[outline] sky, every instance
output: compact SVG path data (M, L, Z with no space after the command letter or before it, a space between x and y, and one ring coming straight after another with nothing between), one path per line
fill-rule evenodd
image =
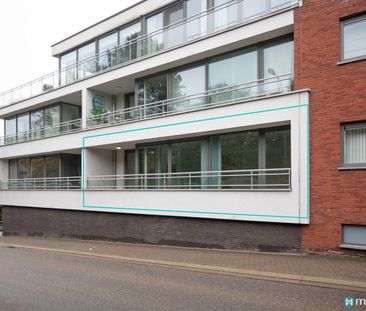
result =
M57 59L51 56L51 45L139 1L137 0L64 0L59 1L49 0L0 0L0 93L57 70Z

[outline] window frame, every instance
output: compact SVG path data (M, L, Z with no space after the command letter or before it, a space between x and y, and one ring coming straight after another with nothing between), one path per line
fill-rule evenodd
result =
M342 241L340 247L343 248L349 249L366 250L366 242L365 244L361 244L349 242L345 241L346 230L347 228L350 229L360 228L365 230L366 232L366 226L361 224L342 224Z
M346 135L346 131L347 129L351 129L366 128L366 121L362 122L348 123L345 123L341 124L340 139L340 157L340 168L361 169L366 169L366 162L364 163L345 163L345 153Z
M290 134L290 168L292 168L292 155L291 132L292 128L291 123L286 124L282 124L274 125L266 127L261 127L250 129L243 129L231 131L227 131L210 135L202 135L191 137L174 139L170 139L157 142L144 143L140 143L136 144L135 149L130 149L128 151L135 150L135 157L138 157L138 151L139 149L158 146L164 144L168 145L168 173L171 173L171 166L172 160L171 145L175 143L181 143L195 141L205 141L208 145L207 162L208 160L208 169L212 170L211 162L212 158L212 151L210 147L210 138L213 137L228 135L244 133L258 131L258 169L266 169L266 153L265 134L272 131L289 130ZM139 168L138 158L135 158L135 167L136 169L135 174L139 174L140 166Z
M345 37L344 32L345 27L347 24L351 24L364 19L366 20L366 12L361 13L363 14L358 14L357 16L349 17L342 18L340 21L340 63L343 63L355 61L366 59L366 54L350 58L345 58L344 52L345 44L345 40L344 42Z

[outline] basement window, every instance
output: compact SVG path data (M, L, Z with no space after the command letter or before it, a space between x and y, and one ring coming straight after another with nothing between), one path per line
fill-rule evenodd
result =
M357 249L362 250L366 250L366 225L343 225L342 228L343 235L342 244L339 246L342 248Z

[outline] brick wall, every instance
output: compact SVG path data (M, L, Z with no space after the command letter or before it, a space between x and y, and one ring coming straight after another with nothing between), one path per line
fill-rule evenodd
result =
M311 216L310 225L303 228L302 237L302 246L304 250L337 250L342 239L341 224L361 224L366 225L366 170L341 171L337 169L340 164L340 123L352 121L366 121L366 60L340 65L336 65L340 58L340 18L364 11L366 12L366 0L345 0L341 1L325 0L304 0L304 6L296 10L294 35L295 45L295 88L311 88L310 106L310 115L311 207Z
M198 247L209 248L256 250L280 252L296 252L300 251L301 233L300 225L236 221L192 218L154 216L98 212L76 211L22 207L3 207L4 226L3 235L21 235L78 238L119 241L123 242Z

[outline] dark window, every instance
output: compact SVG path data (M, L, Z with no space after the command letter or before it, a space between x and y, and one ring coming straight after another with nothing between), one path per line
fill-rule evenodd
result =
M167 74L161 75L146 79L143 81L138 82L138 105L147 105L145 112L146 115L158 114L163 112L164 110L162 103L158 103L155 105L150 105L153 103L159 102L167 99Z
M47 156L45 159L45 163L46 177L48 178L55 177L59 177L60 175L60 158L57 154L56 156Z
M30 178L31 176L31 165L30 158L23 158L18 160L18 178Z
M34 178L44 178L45 176L45 164L44 157L39 157L41 158L32 158L31 161L31 177Z

